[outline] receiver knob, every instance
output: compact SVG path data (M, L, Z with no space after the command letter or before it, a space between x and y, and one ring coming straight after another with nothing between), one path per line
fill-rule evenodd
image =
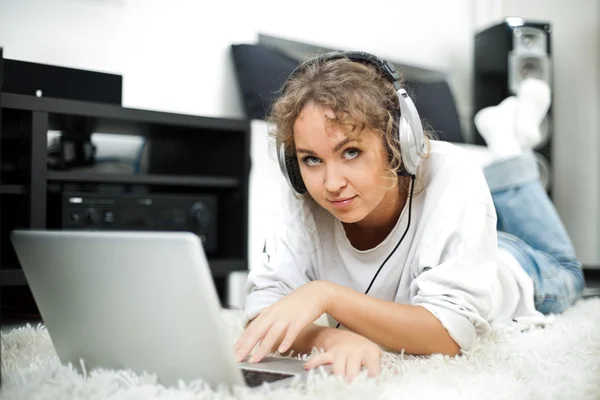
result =
M201 202L197 202L193 204L190 210L190 214L192 219L192 221L195 226L197 230L203 231L208 228L211 222L212 218L209 208L205 206L205 204Z
M88 227L96 227L100 225L101 218L97 210L93 208L91 208L86 210L84 216L85 226Z

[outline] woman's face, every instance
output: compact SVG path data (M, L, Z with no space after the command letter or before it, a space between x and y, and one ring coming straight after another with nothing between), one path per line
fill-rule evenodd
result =
M295 147L302 177L308 192L316 202L344 223L357 223L371 215L376 218L378 212L395 206L399 197L398 185L392 185L389 177L393 176L388 170L387 155L380 136L375 130L365 129L353 138L346 135L343 127L329 122L327 117L334 118L333 110L308 103L300 113L293 126Z

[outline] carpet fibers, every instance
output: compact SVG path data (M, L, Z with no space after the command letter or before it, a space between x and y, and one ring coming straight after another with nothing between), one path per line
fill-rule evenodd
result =
M259 391L237 388L232 392L225 390L211 391L201 380L169 388L159 385L153 375L136 374L130 371L96 370L80 375L73 367L60 364L46 329L42 326L25 326L3 334L1 343L2 369L2 386L0 390L0 399L278 399L486 399L600 399L600 297L580 301L545 328L534 327L526 329L518 325L495 329L490 337L478 341L469 353L453 358L441 356L417 357L391 353L384 353L381 375L374 379L367 378L364 372L349 385L338 377L326 375L323 370L312 371L306 381L297 380L290 388L273 390L266 387ZM224 310L223 315L233 342L241 335L242 313Z

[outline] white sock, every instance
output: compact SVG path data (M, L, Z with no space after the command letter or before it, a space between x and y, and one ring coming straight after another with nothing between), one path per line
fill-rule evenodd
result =
M517 94L517 101L515 125L515 135L520 146L524 149L531 149L536 147L542 140L542 134L540 130L540 125L548 111L550 105L551 97L550 88L546 82L538 79L528 78L520 84Z
M479 132L484 139L490 152L493 162L518 156L523 151L515 136L515 113L517 100L513 95L502 101L499 105L485 108L481 110L475 115L474 120L476 126Z

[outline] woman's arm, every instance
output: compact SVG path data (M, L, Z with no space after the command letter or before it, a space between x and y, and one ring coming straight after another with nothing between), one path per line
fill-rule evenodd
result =
M408 354L425 355L439 353L452 356L460 354L460 348L440 322L433 314L424 307L400 304L371 297L342 286L327 282L328 291L326 312L351 331L355 332L388 349L400 352L403 348Z
M310 353L313 347L329 351L345 331L316 325L312 322L323 313L327 313L355 333L381 346L394 351L404 351L411 354L424 355L439 353L450 355L459 355L461 350L436 317L423 307L399 304L374 298L326 281L314 281L305 285L272 306L267 308L255 319L249 325L234 347L238 360L242 360L259 343L251 362L260 361L267 353L279 348L283 354L291 350L303 354Z

